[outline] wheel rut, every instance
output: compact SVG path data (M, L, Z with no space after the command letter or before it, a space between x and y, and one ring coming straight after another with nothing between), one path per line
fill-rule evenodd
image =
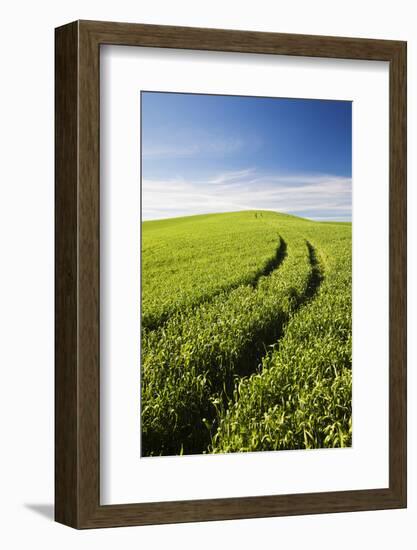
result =
M258 270L250 277L243 281L223 287L206 297L204 297L200 300L195 302L192 306L189 305L184 308L185 312L187 308L197 308L200 306L210 303L218 296L223 293L227 293L239 287L248 285L254 288L257 286L261 278L269 276L274 271L280 267L287 255L287 244L283 238L279 236L279 243L273 256ZM158 321L147 321L143 328L144 331L149 332L154 331L163 326L164 326L175 313L163 315ZM181 312L180 308L177 312Z
M213 436L217 429L219 412L224 413L230 405L235 387L243 377L249 377L260 371L263 357L268 353L272 345L279 347L279 343L285 332L286 326L290 318L298 312L300 308L309 302L315 297L324 278L324 272L316 249L310 242L306 240L310 270L304 292L300 294L293 293L294 306L288 316L280 311L267 327L254 333L250 342L242 349L239 357L236 362L236 366L233 376L224 382L222 388L213 388L214 397L212 409L205 414L204 423L207 429L206 438L195 448L191 449L187 448L187 454L200 454L207 450ZM270 276L286 257L287 253L287 245L282 238L273 264L272 260L265 276ZM257 286L261 275L253 285Z

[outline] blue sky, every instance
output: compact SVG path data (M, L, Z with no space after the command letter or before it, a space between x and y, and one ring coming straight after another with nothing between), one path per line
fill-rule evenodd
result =
M351 102L312 100L146 92L141 92L142 134L142 218L146 220L204 213L256 209L274 210L319 220L351 220L351 191L352 161Z

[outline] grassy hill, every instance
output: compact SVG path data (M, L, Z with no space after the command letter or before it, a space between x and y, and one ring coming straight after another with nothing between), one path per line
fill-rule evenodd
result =
M226 452L350 446L351 442L351 224L321 223L268 211L246 211L223 214L215 214L146 222L142 223L142 361L141 376L142 454L146 456L211 452Z

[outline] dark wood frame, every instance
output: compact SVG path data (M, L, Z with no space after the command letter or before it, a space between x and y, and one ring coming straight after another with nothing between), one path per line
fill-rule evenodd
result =
M55 521L77 528L89 528L337 512L399 508L406 508L406 42L268 33L102 22L77 21L56 29L56 101L56 283L55 460ZM99 52L101 44L109 44L315 57L389 61L390 95L389 250L389 488L319 493L118 505L100 505L99 494L99 166Z

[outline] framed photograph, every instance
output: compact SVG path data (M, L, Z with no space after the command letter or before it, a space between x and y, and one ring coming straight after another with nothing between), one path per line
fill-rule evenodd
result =
M77 21L56 29L56 521L77 528L89 528L386 509L406 507L406 42L87 21Z

